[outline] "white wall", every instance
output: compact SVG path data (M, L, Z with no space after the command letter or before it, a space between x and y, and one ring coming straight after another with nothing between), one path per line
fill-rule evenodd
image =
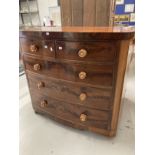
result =
M37 0L38 2L38 7L40 19L40 24L43 25L43 19L45 16L49 16L53 21L54 19L54 25L58 26L61 25L61 18L60 7L56 7L58 6L58 4L57 0ZM39 25L38 17L37 14L32 14L32 19L33 19L32 21L34 25ZM28 24L26 25L32 25L29 22L29 16L27 15L23 15L24 17L24 22ZM21 10L25 10L27 6L27 3L25 2L21 2L22 7L23 9ZM33 9L36 4L32 4L36 2L30 1L30 8L32 7ZM21 18L19 18L19 22L21 25L22 21L21 23ZM28 11L28 8L27 9Z
M53 9L49 7L54 7L58 6L57 1L58 0L38 0L39 13L40 15L41 25L43 25L43 20L44 16L48 16L53 18L51 19L53 19L55 24L58 25L62 24L61 23L60 10L59 8L55 8ZM51 13L52 11L53 15L51 17Z
M32 20L32 24L37 26L40 25L39 16L38 18L38 13L32 13L31 16ZM31 24L31 20L29 14L22 14L25 25L30 26ZM37 11L37 2L35 1L29 1L29 2L30 11L34 12L32 11ZM28 5L26 1L22 1L24 2L20 2L21 6L21 11L28 11L29 9L28 10ZM20 25L22 24L21 17L20 15L19 21Z
M38 0L38 5L39 13L40 17L41 25L43 25L43 20L44 16L49 16L48 3L49 5L48 1L50 0Z

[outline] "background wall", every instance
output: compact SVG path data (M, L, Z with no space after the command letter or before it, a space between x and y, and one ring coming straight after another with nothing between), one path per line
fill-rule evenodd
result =
M60 26L61 24L60 8L58 5L58 1L56 0L38 0L38 4L39 10L40 15L41 25L43 25L43 19L45 16L49 16L54 22L54 25Z
M111 19L113 16L111 12L113 12L114 8L111 7L113 2L113 0L62 0L60 1L61 9L61 13L62 25L65 26L107 26L111 25Z
M32 25L36 26L40 25L40 22L39 17L40 19L38 12L39 11L37 5L37 1L33 0L35 1L29 1L29 3L26 2L28 1L23 1L21 0L19 1L20 5L20 10L19 19L19 23L20 25L25 24L25 26L30 26L31 24L31 18L32 20ZM23 17L23 22L25 23L22 23L22 18L20 17ZM28 12L26 13L20 13L22 12ZM28 7L29 5L29 9ZM30 15L31 13L31 17Z
M49 0L38 0L38 5L40 17L41 25L43 25L43 20L44 16L49 16L49 9L48 11Z
M119 24L128 25L135 25L134 17L135 15L135 0L116 0L115 15L115 22L114 20L115 25L121 25ZM117 4L117 2L119 3L123 2L123 4Z
M135 6L134 7L132 11L132 5L136 5L135 4L135 0L116 0L116 5L115 9L114 22L115 25L135 25L134 17L135 13ZM61 15L60 8L58 4L59 0L37 0L38 2L38 7L39 11L40 21L41 26L43 26L43 19L45 16L49 16L54 22L54 25L57 26L61 26ZM36 18L34 13L33 18L33 23L37 23L33 25L37 25L38 21L37 20L37 16ZM26 16L24 19L27 20L25 23L29 20ZM126 12L126 6L127 8L129 12ZM123 2L122 4L117 4L118 1L118 3ZM21 23L21 19L19 19L19 23ZM90 9L90 11L91 13L93 9ZM88 17L90 17L90 14L88 14ZM88 7L90 4L90 3L88 3ZM68 1L64 1L65 3ZM32 2L29 3L33 3L33 0ZM76 5L75 8L77 8ZM90 20L92 17L89 19ZM89 0L87 1L89 2ZM102 21L101 19L100 21Z

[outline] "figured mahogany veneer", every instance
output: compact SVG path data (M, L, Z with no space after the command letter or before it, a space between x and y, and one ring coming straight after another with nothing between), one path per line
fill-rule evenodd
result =
M59 62L46 60L35 58L25 55L24 54L23 60L24 58L25 66L26 70L28 70L41 74L57 78L75 82L81 82L96 85L108 86L112 86L113 82L113 65L111 65L107 64L107 65L96 63L98 64L83 64L79 62ZM35 67L36 65L40 65L40 69L36 70Z
M47 56L51 57L55 57L55 48L54 41L50 41L44 40L35 39L31 38L32 39L21 38L20 40L22 51L33 55ZM36 48L36 50L33 50L31 49Z
M118 119L120 107L122 90L127 58L129 42L134 36L134 31L126 28L110 27L94 28L96 27L53 27L49 28L41 27L31 27L27 28L25 27L20 32L20 43L22 50L22 55L30 92L33 107L35 112L46 115L59 122L76 128L89 130L98 133L108 136L114 136L116 133Z
M42 111L44 111L51 114L52 115L57 116L64 119L72 122L75 123L75 122L79 124L79 126L82 122L80 119L80 115L83 114L84 114L87 116L87 120L83 125L90 127L103 128L108 129L108 126L110 118L111 117L109 112L107 111L100 111L93 109L83 107L83 106L66 103L62 101L56 100L50 97L51 96L42 95L38 93L35 93L31 92L33 103L34 108L36 107L42 109Z
M67 42L61 41L57 41L56 44L56 58L61 59L73 60L86 61L95 61L99 62L112 61L113 63L115 56L115 54L117 49L116 42L105 42L107 41L101 42L91 42L86 41L80 42L81 41L76 42L66 41ZM80 49L85 50L86 54L82 57L82 50L81 53L81 57L80 54ZM59 50L59 47L62 47L62 50Z
M95 109L102 110L111 110L112 106L112 99L111 101L112 95L112 89L107 89L92 87L82 84L66 81L62 81L57 79L46 77L46 76L29 73L28 76L29 83L30 89L33 92L39 93L50 96L50 97L63 101L73 104L76 104ZM82 100L80 99L80 95L83 99L86 94L86 96L84 100ZM40 86L41 83L42 85L43 86L38 88L38 84Z

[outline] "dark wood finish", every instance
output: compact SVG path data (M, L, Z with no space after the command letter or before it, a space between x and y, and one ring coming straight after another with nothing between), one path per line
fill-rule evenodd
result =
M108 129L108 122L110 118L110 112L106 111L102 111L91 109L86 108L82 107L83 106L69 104L61 101L56 100L48 96L40 94L33 94L31 91L32 96L32 100L35 110L35 107L38 107L44 111L51 114L52 115L65 119L66 121L70 121L75 124L80 124L82 123L83 125L97 128L102 129ZM83 122L80 120L80 116L81 114L85 114L87 117L87 121Z
M40 55L44 56L55 57L55 46L53 41L41 40L39 40L31 39L22 38L20 39L22 51L25 52L26 52L33 55ZM37 49L36 51L32 51L31 48L32 45L36 47Z
M107 27L101 28L75 27L49 28L37 27L24 28L20 32L20 41L22 49L22 56L27 77L33 106L35 112L46 115L57 121L69 126L76 128L88 130L108 136L114 136L116 133L119 114L125 69L129 43L134 36L133 30L128 28L121 28ZM48 49L44 50L44 42L49 43L48 45L54 46L54 56L49 53Z
M75 41L102 41L109 40L107 41L118 40L127 40L133 37L134 30L133 28L115 27L24 27L24 28L20 30L20 37L23 38L38 39L36 38L41 39L49 40L53 39Z
M40 75L39 77L37 74L28 73L28 75L30 90L37 93L39 92L45 95L52 96L50 97L55 98L61 101L63 101L74 104L78 104L83 106L101 110L111 110L112 106L112 89L107 89L92 87L90 87L86 85L70 82L59 80ZM85 97L87 98L83 101L80 100L80 95L83 93L85 93L87 97ZM40 86L41 84L41 87L38 87L38 85Z
M107 42L106 41L102 42L90 42L86 41L80 42L58 41L56 43L56 49L57 53L56 54L56 58L61 59L75 60L84 61L95 61L99 62L105 61L109 61L113 62L115 57L115 55L117 48L116 43L115 41ZM86 56L82 57L79 56L78 53L81 49L85 49L87 52ZM62 47L62 50L59 50L59 47Z
M92 64L82 64L78 62L68 62L70 63L62 62L48 61L41 59L35 58L35 59L29 56L25 55L23 58L24 58L26 70L49 76L60 79L69 80L69 81L86 83L94 85L111 86L113 85L113 65L96 64L90 65ZM86 74L86 78L82 79L80 79L79 75L81 72L85 72ZM38 64L40 65L40 69L36 70L34 68L35 65L39 65Z

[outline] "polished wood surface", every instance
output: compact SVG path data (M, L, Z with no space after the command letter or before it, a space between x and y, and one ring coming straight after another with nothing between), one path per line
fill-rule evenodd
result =
M22 38L20 39L21 47L23 52L26 52L33 55L39 55L44 56L55 57L55 46L53 41L41 40L37 40L32 38L30 39ZM32 51L32 46L35 49L33 50Z
M57 42L56 43L56 49L57 53L56 54L56 58L61 59L75 60L84 61L102 61L100 62L109 61L114 61L115 56L117 48L117 46L116 42L113 41L109 42L103 41L105 42L87 42L89 41L82 42L64 41L59 41ZM82 50L83 50L84 54L84 56L82 56L82 51L81 51L81 57L80 54L80 50ZM61 51L60 49L59 51L59 47L62 47Z
M47 77L45 76L32 73L29 73L28 76L29 81L30 89L32 92L41 93L53 97L51 98L55 98L58 100L63 101L74 104L78 104L83 106L101 110L111 110L112 108L112 89L107 89L92 87L86 85L70 82L56 79ZM83 100L80 99L80 98L82 94L86 94L86 98ZM38 86L39 84L39 88Z
M54 39L74 41L74 40L79 41L94 41L117 40L126 40L131 39L134 35L134 29L132 28L126 27L128 28L112 27L24 27L20 29L20 37L29 38L42 39L49 40Z
M26 70L49 76L60 79L69 80L69 81L86 83L94 85L111 86L113 85L113 65L107 64L108 65L100 64L92 64L94 65L88 64L82 64L76 61L77 62L63 62L47 61L42 59L36 58L34 60L34 58L30 56L24 55L23 60L24 58L25 66ZM36 65L36 70L35 68Z
M69 32L82 33L80 32L85 33L98 33L96 32L103 33L112 33L114 35L117 33L122 33L127 35L128 33L132 33L133 36L134 34L134 28L132 27L114 27L116 26L112 27L89 27L85 26L83 27L77 26L73 26L57 27L40 27L42 26L35 27L37 26L33 27L27 26L29 27L23 27L19 30L22 32L25 31L29 31L36 32L34 31L41 32L66 32L71 33Z
M23 59L33 107L35 112L46 115L57 121L70 126L81 129L85 129L108 136L115 136L117 128L123 85L124 74L125 70L129 43L134 35L134 31L130 28L106 27L99 28L77 27L72 28L68 27L56 28L31 27L21 29L20 34L20 41Z
M126 68L127 59L128 53L128 49L130 41L124 41L124 40L121 42L120 49L118 63L118 67L116 80L116 84L115 88L116 88L114 95L114 104L112 114L113 118L112 116L111 127L111 134L112 136L116 134L118 120L120 108L121 103L121 99L123 88L124 77Z
M86 108L85 108L82 106L69 104L61 101L56 100L48 96L40 94L33 94L33 92L31 92L33 105L38 107L43 111L51 114L52 115L60 117L66 120L66 121L70 121L74 124L79 124L83 123L80 119L80 115L83 114L87 115L87 121L85 121L83 125L86 126L94 127L104 129L108 129L108 125L110 117L110 112L106 111L102 111Z

